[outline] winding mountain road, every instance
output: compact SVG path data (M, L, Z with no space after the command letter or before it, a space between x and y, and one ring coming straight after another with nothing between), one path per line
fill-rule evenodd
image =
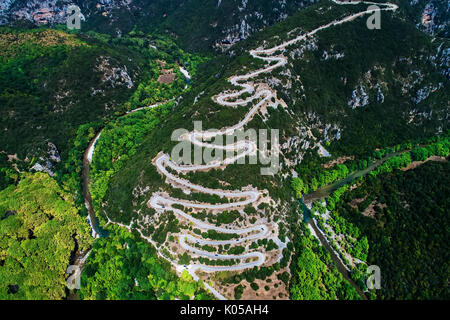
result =
M287 245L276 236L269 233L270 225L264 224L239 229L218 227L194 218L182 210L175 208L174 205L180 205L186 208L223 211L236 209L255 204L262 199L262 193L256 189L248 190L227 190L213 189L194 184L168 171L168 167L179 174L223 168L243 157L254 154L258 151L256 144L250 141L244 140L224 146L220 146L206 142L213 138L219 136L231 135L248 124L263 105L273 105L272 98L277 98L275 93L249 81L261 74L268 73L287 64L287 59L282 53L287 47L309 39L318 32L327 28L345 23L376 11L371 8L321 26L307 33L272 48L252 50L249 52L252 57L266 62L266 66L260 69L244 75L235 76L228 80L231 84L242 89L236 92L219 94L215 100L218 105L226 107L245 106L256 98L259 102L252 107L242 120L232 126L213 131L195 131L182 135L179 139L200 147L238 152L235 156L223 160L204 164L186 165L178 164L172 161L169 155L161 153L154 159L153 163L160 174L166 178L166 182L177 188L181 188L229 199L234 199L238 201L221 204L214 204L196 203L180 199L176 199L158 192L154 193L147 205L161 214L170 211L192 223L195 227L204 230L213 230L220 233L239 235L239 239L223 241L204 240L189 234L179 234L179 245L185 250L199 256L214 260L229 260L236 259L245 261L233 266L211 266L198 264L180 265L175 261L171 261L178 271L187 270L195 280L200 280L196 273L200 270L206 272L229 271L237 271L263 265L266 261L266 252L250 252L240 255L217 254L204 251L189 244L193 244L214 246L246 243L259 239L272 239L278 245L281 259L283 249ZM399 6L389 3L378 3L361 1L345 2L334 0L337 5L352 5L359 4L376 5L385 11L395 11ZM205 287L211 291L219 300L226 298L211 286L205 283ZM88 155L91 162L95 142L88 151ZM235 100L244 94L251 94L244 100ZM142 237L153 243L151 239Z
M227 150L238 152L236 156L205 164L187 165L175 164L167 154L159 154L154 162L159 172L165 177L167 182L203 193L228 198L246 198L242 201L223 204L200 204L156 194L149 200L149 206L160 212L170 211L190 221L196 226L205 230L213 230L223 233L234 233L240 235L259 229L259 233L247 236L236 241L206 241L187 234L180 234L180 245L185 249L197 255L213 259L223 260L257 258L257 262L239 264L234 266L220 267L215 267L200 265L191 265L187 268L194 276L195 270L222 271L240 270L262 265L265 261L265 254L258 252L253 252L242 255L233 255L215 254L203 251L187 244L186 240L192 243L213 245L241 243L259 239L265 237L269 226L264 225L243 229L231 229L219 228L193 218L181 210L173 208L174 203L187 208L217 210L227 210L245 206L257 202L261 195L259 191L228 191L211 189L193 184L167 171L167 167L181 174L189 172L204 171L220 168L236 162L240 158L257 152L257 147L253 141L242 141L224 146L219 146L204 141L218 136L232 135L235 131L245 127L264 104L269 103L272 98L277 96L271 91L266 89L259 90L257 86L248 81L263 73L268 73L285 65L288 61L283 55L272 56L277 52L308 38L320 31L327 28L351 21L364 15L372 13L377 10L371 9L347 16L341 20L328 23L294 39L269 49L257 50L251 50L250 55L255 58L260 59L266 62L266 67L246 74L232 77L229 81L232 85L243 88L235 93L220 93L216 100L217 104L227 107L245 106L256 98L259 102L250 109L250 110L240 122L232 126L215 131L194 131L179 137L180 141L187 141L199 147ZM383 4L368 2L362 2L366 4L374 4L382 6L381 10L396 10L397 6L393 4ZM361 2L347 2L333 1L337 4L357 4ZM235 100L244 94L252 94L244 100ZM285 245L276 237L277 242L282 244L281 250Z

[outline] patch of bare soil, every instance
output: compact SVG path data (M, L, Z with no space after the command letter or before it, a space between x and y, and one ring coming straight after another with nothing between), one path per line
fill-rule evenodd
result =
M177 76L172 72L170 73L165 73L159 76L158 78L158 82L166 84L170 84L171 83L175 80L175 76Z
M420 166L429 161L446 162L448 161L445 157L433 156L424 161L415 161L411 163L408 167L400 169L403 171L408 171L416 168Z
M168 84L172 83L175 79L176 75L173 71L173 69L165 69L166 63L165 61L158 60L156 61L160 64L161 70L161 75L159 76L157 81L161 83Z
M354 156L346 156L344 157L340 157L327 163L323 164L322 163L322 167L328 169L333 167L338 164L342 164L349 160L354 160Z
M274 274L265 280L255 279L254 283L258 285L259 289L255 291L246 280L241 283L245 288L241 299L244 300L288 300L289 296L286 290L285 284L281 281L277 279L276 274ZM234 294L234 287L233 292ZM269 282L266 281L269 280Z
M383 209L388 206L385 204L381 204L374 200L366 209L362 214L367 217L373 218L375 219L376 214L375 207L378 206L382 209Z
M367 199L367 195L366 197L357 199L354 199L348 204L355 209L358 209L358 205Z
M264 280L259 279L255 279L254 283L256 283L259 287L256 291L251 287L249 282L245 280L238 284L226 284L222 281L236 274L242 273L242 271L236 272L222 272L217 274L201 272L197 273L206 283L213 283L213 287L217 289L222 295L229 299L235 300L235 295L234 291L237 286L241 285L244 287L244 291L240 300L289 300L289 294L285 285L282 281L277 278L277 275L289 270L286 268L274 274Z

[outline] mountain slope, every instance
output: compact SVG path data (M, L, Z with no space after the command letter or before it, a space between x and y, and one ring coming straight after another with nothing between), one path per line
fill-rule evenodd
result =
M10 155L16 154L15 158L31 160L46 152L49 143L65 161L71 143L79 126L88 123L96 123L97 127L106 121L129 110L172 99L185 89L186 79L180 68L181 64L193 73L197 65L202 59L198 56L190 55L181 50L168 38L142 35L126 36L119 39L113 39L106 35L93 33L73 34L64 31L46 28L32 29L16 29L1 26L0 31L1 64L0 87L1 120L0 121L2 145L0 152Z
M244 106L236 87L224 80L236 75L244 75L270 64L254 59L247 50L270 48L353 13L366 10L366 5L338 6L327 1L305 10L281 23L237 44L232 50L233 56L221 57L204 66L189 94L185 95L178 108L147 139L131 161L112 179L99 213L104 221L119 223L140 231L172 260L190 261L182 254L187 247L177 245L177 237L191 229L193 233L212 240L221 239L219 235L203 232L185 224L184 218L177 219L174 215L185 207L187 200L214 204L227 203L228 200L194 191L184 192L169 174L178 170L182 178L205 188L235 190L260 190L265 193L264 199L270 199L268 206L247 207L241 211L243 220L235 221L233 225L241 228L275 221L277 226L273 231L281 240L286 236L294 243L299 236L308 236L308 231L299 229L299 207L290 188L290 177L310 161L323 162L330 156L324 146L331 151L331 160L343 156L359 157L376 149L447 131L448 87L446 56L442 51L449 47L447 40L433 41L403 19L403 12L382 13L382 30L368 30L366 20L362 18L315 33L304 40L271 52L271 59L287 58L287 63L280 66L274 59L272 72L257 73L252 78L252 86L260 92L268 90L274 93L274 99L267 103L251 118L245 117L251 107L264 100L260 96ZM251 119L245 128L264 129L280 129L282 171L272 176L260 176L261 165L229 165L225 168L203 172L180 173L180 169L172 166L167 174L155 166L162 152L169 154L176 143L170 140L173 130L183 128L192 131L194 121L202 121L203 128L225 128L239 123L244 119ZM272 260L258 268L219 276L203 275L208 281L212 281L229 296L243 289L246 298L252 298L263 292L256 289L283 278L294 246L288 244L279 265ZM167 194L180 200L174 205L160 209L148 200L157 194L164 198ZM312 244L306 245L325 262L314 281L323 281L323 272L334 264ZM214 102L235 91L236 107L232 108ZM214 216L192 209L192 217L216 224ZM337 295L354 296L344 286L326 288ZM282 297L286 297L288 280L284 285L277 282ZM192 260L203 264L212 262L199 259L197 251ZM249 242L244 251L261 247ZM182 249L179 256L170 253L173 248ZM236 247L236 252L242 252L241 248Z
M0 7L0 24L15 23L23 21L38 25L65 24L67 19L66 8L73 3L80 7L86 20L83 24L83 28L120 36L129 32L135 27L146 32L166 32L178 38L185 49L192 50L209 50L213 48L225 50L235 43L264 28L281 21L294 14L299 10L317 2L317 0L262 0L258 1L238 0L207 0L104 0L100 1L88 0L68 1L48 0L44 1L30 0L7 0ZM401 10L408 20L422 30L430 34L445 37L449 37L449 26L448 17L450 8L446 0L397 0Z
M15 22L23 20L36 24L65 24L68 16L65 11L68 6L73 3L78 5L86 19L83 28L91 29L102 32L118 35L129 33L136 24L139 30L167 32L172 33L179 38L186 49L205 50L211 50L214 45L222 45L226 47L240 40L247 38L250 34L263 28L283 20L300 9L314 3L316 0L265 0L259 1L237 0L218 1L212 0L205 1L197 0L153 0L149 1L139 0L120 0L98 1L88 0L70 1L66 0L62 1L51 0L41 1L31 0L27 1L19 0L5 2L0 9L0 23Z
M69 163L65 164L67 179L78 185L82 153L105 121L126 111L184 94L173 102L119 117L107 125L92 145L93 159L84 158L85 188L94 200L93 207L111 237L98 240L83 280L87 286L83 294L92 298L192 297L198 291L203 296L203 285L194 286L188 272L219 298L270 299L364 299L364 283L348 283L338 263L314 236L315 230L300 222L309 215L298 204L307 183L324 185L350 173L341 163L349 161L353 172L355 166L367 167L374 157L407 148L448 131L449 91L449 41L441 38L432 38L419 30L410 18L415 15L404 9L381 13L381 30L368 30L365 16L349 20L345 17L365 11L368 4L342 5L325 0L288 17L273 9L284 2L262 1L258 3L215 1L199 9L199 1L170 1L166 8L158 1L102 1L99 7L93 2L79 3L84 9L91 8L86 26L109 31L114 37L89 32L76 35L49 29L27 30L2 29L2 70L1 87L3 137L9 152L2 152L0 160L5 163L18 157L8 153L18 149L24 157L32 147L48 145L50 158L59 159L44 133L63 147L78 128ZM190 133L194 128L194 121L202 121L203 129L215 128L213 138L238 128L280 130L280 170L273 175L261 175L262 164L233 164L214 162L209 167L202 163L182 166L174 163L171 152L178 143L172 136L174 130L184 128ZM200 58L186 54L166 38L148 37L142 30L169 33L185 46L197 50L205 50L218 43L222 49L234 43L231 49L200 66L187 90L178 64L195 69ZM135 279L142 259L153 260L157 254L144 241L156 247L158 255L169 261L186 281L178 282L167 263L148 263ZM349 251L365 261L368 248L367 237L350 237ZM192 133L178 137L197 145L203 151L220 148L204 148L203 139ZM260 32L255 31L266 22L254 13L261 11L273 23L281 17L283 21ZM257 149L256 144L246 140L237 145L246 152ZM292 178L313 175L320 173L320 179L294 180L295 193L291 188ZM163 86L157 79L176 79L171 86ZM168 54L154 53L164 43ZM25 1L17 1L9 9L19 8ZM51 13L49 23L59 16ZM128 268L115 268L123 262ZM143 239L128 251L138 238ZM94 124L80 125L95 120Z

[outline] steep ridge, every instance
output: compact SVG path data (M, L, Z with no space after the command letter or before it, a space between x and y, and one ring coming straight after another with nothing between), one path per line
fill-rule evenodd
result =
M253 33L263 28L281 21L301 9L317 2L317 0L268 0L250 1L244 0L218 1L189 0L104 0L100 1L86 0L47 0L43 1L31 0L24 1L8 0L0 5L0 24L15 23L24 23L38 25L44 25L65 24L69 15L66 11L70 5L74 4L79 6L85 19L82 24L82 30L87 29L109 34L122 35L132 31L136 25L138 30L167 32L176 34L187 49L200 50L211 50L214 46L225 49L246 38Z

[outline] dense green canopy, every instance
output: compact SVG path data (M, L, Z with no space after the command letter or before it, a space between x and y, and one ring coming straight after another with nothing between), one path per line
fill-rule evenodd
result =
M46 174L38 173L34 174L24 174L22 179L17 186L11 186L0 192L0 299L60 299L65 297L66 279L65 272L70 262L70 257L78 244L78 249L83 250L90 246L91 240L87 220L79 215L71 195L61 190L57 183Z

